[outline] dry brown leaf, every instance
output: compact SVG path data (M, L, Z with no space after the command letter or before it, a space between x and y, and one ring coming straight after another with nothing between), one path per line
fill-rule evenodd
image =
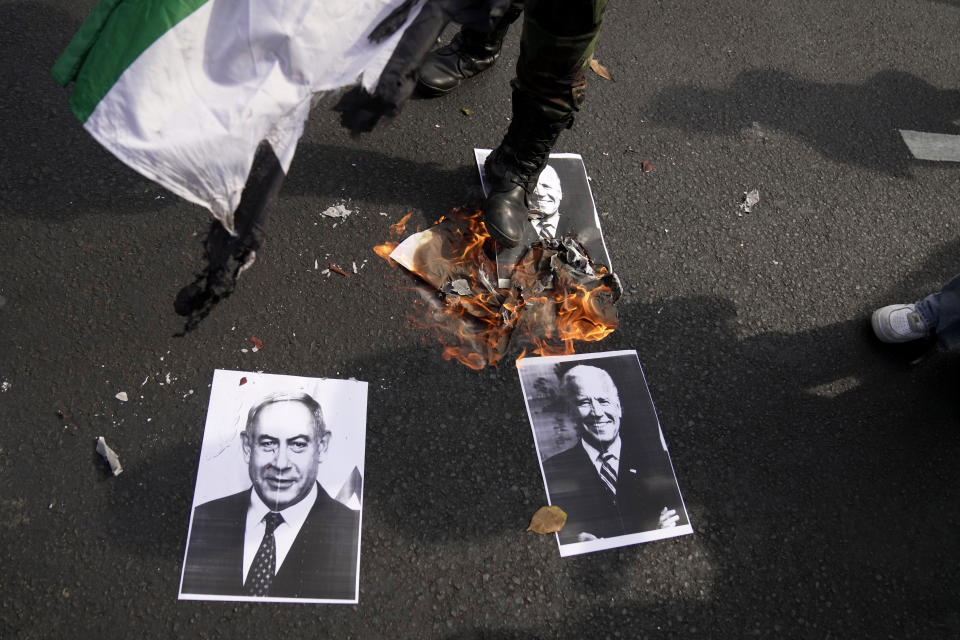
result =
M264 347L263 343L261 340L254 336L249 339L252 344L259 350L263 349Z
M612 76L607 68L596 60L597 59L592 58L589 63L592 71L601 77L611 81L613 81Z
M246 377L242 377L239 382L240 387L241 386L247 383L247 379Z
M648 161L644 160L643 162L642 160L642 171L645 172L652 172L654 169L653 164Z
M564 526L567 520L567 515L563 510L556 506L551 505L542 507L536 511L532 518L527 531L533 531L540 534L547 534L560 531Z

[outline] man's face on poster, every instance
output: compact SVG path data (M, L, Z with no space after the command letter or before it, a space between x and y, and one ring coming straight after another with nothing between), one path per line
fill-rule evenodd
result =
M558 211L562 197L562 193L559 176L555 170L548 165L543 170L538 178L537 186L534 191L534 209L541 212L546 216L552 215Z
M622 412L617 389L609 375L599 368L588 366L578 366L573 368L564 376L565 382L564 386L571 408L571 417L575 423L580 434L586 441L601 451L605 451L616 438L619 433Z
M315 416L305 404L295 401L283 401L266 405L260 410L255 419L241 435L244 458L248 464L250 478L259 496L271 510L279 511L297 503L305 497L316 482L319 464L326 452L330 436L321 426L316 424Z

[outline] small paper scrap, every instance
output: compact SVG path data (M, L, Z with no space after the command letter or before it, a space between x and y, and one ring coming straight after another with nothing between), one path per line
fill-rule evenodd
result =
M97 438L96 445L96 450L109 464L112 474L115 476L119 475L123 470L116 453L106 444L105 440L102 436Z
M115 395L116 399L122 402L127 402L128 400L128 396L126 392L120 392Z
M527 529L536 533L543 534L555 533L562 530L567 520L567 515L563 510L556 506L551 505L542 507L535 512Z
M755 205L759 203L760 197L758 190L755 189L749 192L744 192L743 196L741 197L740 208L743 212L750 213Z
M343 204L338 204L327 208L321 214L322 216L334 218L344 219L353 213L352 211L347 209Z

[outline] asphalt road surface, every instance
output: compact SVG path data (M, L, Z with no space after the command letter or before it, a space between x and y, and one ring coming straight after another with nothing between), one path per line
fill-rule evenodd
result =
M438 348L405 323L415 294L371 248L388 237L388 225L412 211L411 225L425 226L452 208L480 199L472 147L497 145L505 129L519 29L513 28L500 65L450 97L412 102L392 125L355 140L340 128L327 100L314 112L270 221L268 244L235 293L185 338L171 303L200 265L207 215L131 171L98 146L74 119L48 70L94 3L90 0L0 1L0 50L5 79L0 98L0 566L0 635L4 638L624 638L647 637L946 638L960 636L957 354L923 348L890 349L873 340L866 318L877 305L918 300L960 270L960 166L913 159L898 129L960 135L960 3L955 0L612 2L597 56L616 81L591 77L586 108L555 150L583 153L615 269L627 284L617 332L583 351L636 349L644 366L696 534L563 560L552 537L523 532L545 495L513 359L479 373L441 359ZM359 606L177 602L177 592L212 371L218 368L365 380L370 384ZM117 451L126 471L112 478L93 446L101 434ZM327 262L366 265L350 279L313 269ZM318 214L338 202L358 212L339 224ZM762 198L752 213L740 213L738 198L753 188ZM244 353L252 335L266 348Z

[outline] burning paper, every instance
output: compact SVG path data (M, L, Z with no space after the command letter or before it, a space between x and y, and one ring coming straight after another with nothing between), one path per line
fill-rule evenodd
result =
M250 372L216 370L214 375L202 446L180 588L179 599L263 602L357 603L358 597L360 521L362 512L367 383L350 380L321 379ZM273 537L273 553L260 544Z
M566 521L557 536L561 557L689 534L693 533L663 435L635 350L592 354L524 359L518 362L518 371L550 505L566 511Z
M102 436L97 438L96 445L96 451L106 460L110 467L112 474L115 476L119 475L123 470L118 457L114 450L109 447Z
M456 209L432 227L409 237L398 245L388 243L376 248L377 254L395 261L422 280L419 312L410 317L411 325L431 332L444 348L443 358L453 359L474 369L495 366L506 353L513 336L518 335L539 354L573 353L574 341L598 341L610 334L617 326L617 316L614 304L622 292L618 278L602 266L593 266L582 245L573 238L540 240L529 247L502 289L495 285L496 264L487 252L492 244L477 209Z

